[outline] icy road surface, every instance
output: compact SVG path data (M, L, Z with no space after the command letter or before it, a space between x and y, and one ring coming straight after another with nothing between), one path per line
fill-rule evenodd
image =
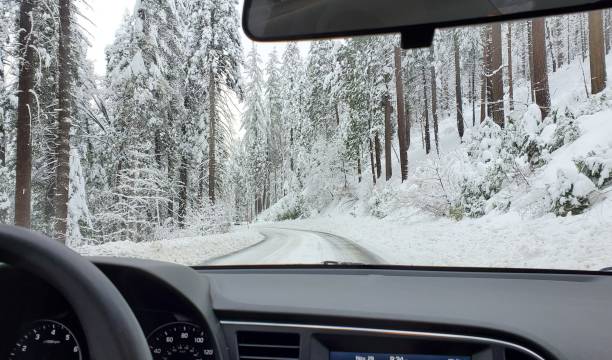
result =
M256 227L255 229L264 236L264 240L252 246L228 255L207 261L204 265L268 265L291 264L319 264L325 261L372 264L381 264L385 262L379 257L348 239L327 233L314 231L271 227Z

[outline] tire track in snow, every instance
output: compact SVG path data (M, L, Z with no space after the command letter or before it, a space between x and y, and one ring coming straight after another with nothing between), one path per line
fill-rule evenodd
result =
M258 231L264 236L264 240L254 245L236 252L207 261L204 265L269 265L292 264L319 264L325 261L333 261L350 263L381 264L385 263L383 259L357 244L349 239L333 234L308 230L264 226L258 227Z

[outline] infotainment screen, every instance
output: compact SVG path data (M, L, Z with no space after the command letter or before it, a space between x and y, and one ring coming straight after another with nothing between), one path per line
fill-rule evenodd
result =
M330 352L330 360L471 360L471 356L438 355L405 354L375 353L342 352Z

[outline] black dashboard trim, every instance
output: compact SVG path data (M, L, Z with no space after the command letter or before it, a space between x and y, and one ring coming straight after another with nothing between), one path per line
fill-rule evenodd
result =
M433 332L400 330L390 329L341 326L303 324L291 323L248 322L243 321L220 320L221 326L241 326L271 328L288 328L327 331L333 331L351 333L385 335L441 340L462 341L502 346L531 356L536 360L546 360L545 358L534 351L512 342L486 337Z
M330 265L316 264L290 264L286 265L222 265L224 266L211 265L191 266L192 270L210 272L231 272L237 270L263 271L268 270L366 270L370 271L375 270L382 270L386 271L393 270L402 271L447 272L472 274L473 273L498 274L510 275L514 274L519 275L577 275L608 276L612 277L612 268L608 268L597 271L585 270L530 268L506 268L484 267L448 267L426 266L396 265L389 265L349 264Z

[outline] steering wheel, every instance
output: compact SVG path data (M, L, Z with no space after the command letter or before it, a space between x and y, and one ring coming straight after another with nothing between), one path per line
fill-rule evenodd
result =
M0 261L22 269L44 280L60 292L73 308L82 325L88 346L90 358L94 360L151 360L152 358L145 336L134 314L121 294L106 276L88 260L56 241L35 232L15 227L2 225L0 229Z

